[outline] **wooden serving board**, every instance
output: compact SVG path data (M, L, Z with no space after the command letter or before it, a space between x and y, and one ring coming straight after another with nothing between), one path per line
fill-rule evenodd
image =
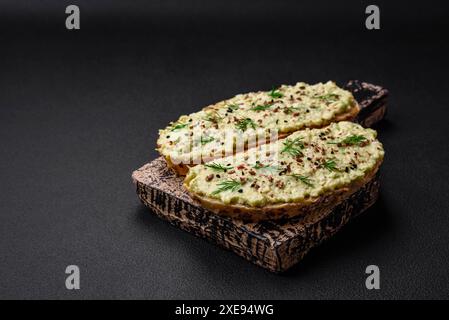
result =
M177 177L166 165L164 160L161 156L132 173L132 177L137 189L138 196L144 205L150 208L154 214L176 226L199 237L205 238L227 249L231 250L250 261L273 272L282 272L288 269L300 261L308 251L333 235L353 218L367 209L377 200L379 191L379 173L359 190L344 201L338 204L329 212L297 217L285 220L265 221L254 223L249 223L236 219L217 215L203 208L190 197L182 185L184 177ZM358 81L351 81L344 87L353 93L362 109L357 120L362 125L369 126L381 120L385 115L388 92L382 87Z

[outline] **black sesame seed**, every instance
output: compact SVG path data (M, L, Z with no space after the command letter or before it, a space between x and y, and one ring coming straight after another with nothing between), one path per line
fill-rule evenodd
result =
M243 193L243 190L241 189L238 190L239 193Z

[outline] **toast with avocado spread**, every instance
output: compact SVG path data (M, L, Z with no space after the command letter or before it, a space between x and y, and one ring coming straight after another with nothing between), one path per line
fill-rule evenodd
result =
M383 161L384 153L383 146L376 138L377 132L351 122L344 121L331 124L325 128L300 130L271 144L266 144L250 150L190 168L183 184L192 197L200 202L202 206L216 213L239 218L250 221L285 218L328 210L347 198L373 178Z
M248 141L254 140L257 135L258 146L269 140L269 131L276 131L278 139L284 138L293 133L308 128L321 128L338 121L352 121L357 115L360 109L352 94L348 91L340 88L333 82L311 85L301 82L294 85L283 85L276 89L242 94L206 107L200 111L188 115L184 115L164 129L160 130L156 148L171 168L180 175L186 175L190 166L212 161L236 153L236 141L227 139L224 133L230 133L244 141L245 145L244 149L248 149ZM264 138L260 139L261 134Z

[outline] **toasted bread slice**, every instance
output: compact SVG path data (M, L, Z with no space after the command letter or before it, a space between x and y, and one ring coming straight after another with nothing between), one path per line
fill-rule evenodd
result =
M157 142L157 149L174 171L180 175L186 175L190 167L236 153L236 141L229 143L225 139L224 132L231 132L234 137L238 137L244 140L245 146L242 151L249 148L247 142L262 135L270 136L270 139L258 139L258 145L268 142L274 142L268 131L276 131L278 139L284 138L294 132L307 128L320 128L337 121L351 121L355 119L360 109L351 93L338 87L332 82L309 85L300 82L292 86L282 86L276 90L243 94L207 107L200 111L186 116L181 116L178 120L159 132L159 138Z
M382 145L376 138L376 132L371 129L366 129L357 124L349 122L339 122L320 129L308 129L294 133L287 138L268 145L264 145L254 150L193 167L186 177L184 185L194 199L198 200L202 206L216 213L252 221L286 218L329 210L350 196L373 178L382 163L384 154Z

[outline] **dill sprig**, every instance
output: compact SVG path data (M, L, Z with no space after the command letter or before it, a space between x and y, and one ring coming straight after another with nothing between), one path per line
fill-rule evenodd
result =
M284 110L286 114L290 114L294 112L294 111L298 111L302 108L291 106L287 107Z
M350 136L341 141L342 144L351 145L359 144L367 140L365 136L361 135L353 135L351 136Z
M264 165L258 161L257 161L255 165L253 167L254 169L258 170L262 169L260 170L279 171L282 169L277 166L269 165Z
M268 94L270 97L275 98L282 98L283 96L283 94L279 91L278 90L273 88Z
M237 191L241 186L241 184L239 181L233 179L229 180L223 181L217 184L218 187L219 188L212 192L213 195L220 193L224 191L228 191L229 190L233 192Z
M268 109L273 105L271 104L268 104L264 105L258 105L256 106L251 108L250 110L255 111L264 111Z
M204 145L215 140L214 139L213 137L204 137L206 138L201 137L200 141L202 146L203 145Z
M239 105L235 104L234 104L227 105L228 108L232 110L237 110L239 109Z
M264 165L258 161L256 161L255 165L252 167L255 169L259 169L268 167L266 166L268 165Z
M302 155L301 149L304 149L304 145L300 139L298 138L297 138L293 140L286 139L283 143L284 147L281 151L281 153L285 153L290 154L290 155L295 157L299 155Z
M218 123L222 118L218 113L217 111L207 113L205 120L215 123Z
M339 97L339 95L337 94L331 93L327 93L329 94L325 94L317 97L319 99L323 100L327 102L331 102L336 101Z
M321 164L322 167L330 171L331 172L335 171L339 171L336 166L336 164L335 160L331 159L326 161Z
M248 125L249 126L254 129L256 128L256 125L253 120L249 118L245 118L236 123L236 127L241 130L244 131L245 131L248 129Z
M305 184L310 187L312 187L314 186L310 178L306 176L295 174L293 174L289 176L291 176Z
M367 140L367 139L365 136L361 135L353 135L346 137L346 138L339 142L328 142L328 144L350 145L359 145Z
M174 125L173 125L171 129L171 131L173 131L181 129L186 127L187 125L188 124L179 123Z
M211 163L209 164L205 164L205 166L215 171L221 171L225 172L233 168L232 166L224 166L220 164L215 163Z

